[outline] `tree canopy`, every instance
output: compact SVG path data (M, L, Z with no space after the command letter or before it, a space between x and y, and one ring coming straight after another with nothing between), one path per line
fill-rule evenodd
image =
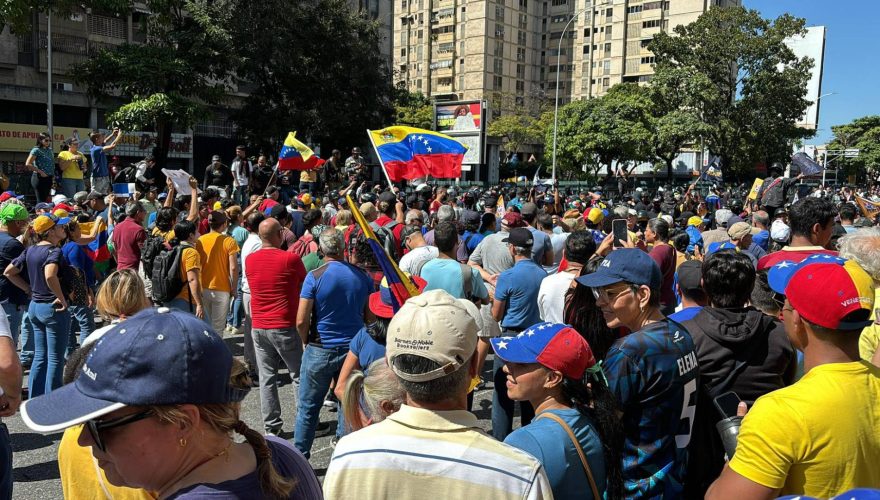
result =
M873 115L859 118L848 124L833 126L831 127L834 137L828 145L828 150L859 149L859 157L842 159L834 160L834 164L842 165L849 171L853 173L867 172L873 179L880 175L880 115Z

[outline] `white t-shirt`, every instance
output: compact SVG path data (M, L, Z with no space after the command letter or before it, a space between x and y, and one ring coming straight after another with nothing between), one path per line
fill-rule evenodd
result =
M426 245L426 246L416 248L407 253L400 259L399 266L401 270L415 276L417 273L425 263L439 256L439 249L435 246Z
M246 159L243 160L237 157L232 162L231 168L234 178L234 187L243 187L249 185L249 174L253 171L253 167L250 161ZM245 164L240 174L239 170L239 162L244 160Z
M245 273L246 265L246 258L252 253L260 249L262 245L262 243L258 235L251 232L241 248L241 267L242 293L250 293L250 290L246 272Z
M564 323L564 311L565 295L577 275L567 272L561 272L555 274L549 275L542 280L538 296L538 304L540 315L543 321L554 323Z

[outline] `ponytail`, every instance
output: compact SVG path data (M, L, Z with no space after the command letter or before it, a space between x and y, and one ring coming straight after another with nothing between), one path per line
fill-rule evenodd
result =
M589 386L583 381L564 378L562 385L562 396L580 413L590 418L594 424L602 444L606 473L606 495L608 499L624 498L622 467L622 455L624 440L623 426L618 414L618 407L616 398L607 385L603 376L594 374L588 370L587 375Z
M272 454L264 437L258 432L248 427L243 421L239 420L233 430L244 437L254 450L257 463L257 472L262 493L267 498L289 498L296 484L295 480L283 477L277 472L272 461Z
M354 432L365 427L363 420L363 415L360 402L363 395L363 389L365 376L363 372L358 370L353 370L349 375L344 392L342 403L344 418L348 432Z

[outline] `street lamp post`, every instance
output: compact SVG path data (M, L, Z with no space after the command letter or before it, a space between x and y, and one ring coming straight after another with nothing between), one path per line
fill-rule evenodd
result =
M581 14L593 8L591 1L590 6L572 15L571 19L567 23L562 31L558 45L557 56L556 81L554 112L553 146L552 155L552 179L555 185L556 177L556 165L557 139L558 117L559 88L560 76L561 46L562 42L565 38L565 34L573 21Z
M47 128L50 136L50 140L54 141L53 118L53 102L52 73L53 69L52 64L52 23L51 19L52 15L52 10L50 6L47 10L47 95Z

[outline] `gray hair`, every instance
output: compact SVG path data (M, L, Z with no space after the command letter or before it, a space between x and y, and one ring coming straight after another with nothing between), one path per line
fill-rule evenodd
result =
M421 210L417 209L411 209L406 212L405 218L405 225L411 225L414 220L418 220L423 222L423 215Z
M715 221L719 227L725 227L729 219L733 216L733 212L728 209L720 209L715 212Z
M399 382L397 377L387 364L385 359L381 358L370 364L366 373L356 370L352 372L346 384L342 405L345 411L345 421L355 430L359 430L362 426L358 424L360 419L356 412L360 411L362 402L366 408L362 409L369 414L372 423L378 423L388 416L382 405L383 402L390 402L395 412L405 401L406 395Z
M624 219L628 218L629 214L629 208L624 205L619 205L614 207L613 211L614 217L620 219Z
M455 221L456 217L455 211L452 206L444 205L438 209L437 214L437 218L439 222L450 222Z
M770 219L769 215L766 211L760 210L752 213L752 218L754 222L759 223L763 226L769 228L770 224Z
M513 246L515 254L518 256L531 256L532 252L532 248L526 247Z
M840 238L838 243L840 257L853 260L859 264L874 280L880 282L880 228L876 227L859 229Z
M438 403L455 399L467 393L470 378L468 369L470 361L464 363L455 371L436 379L425 382L411 382L398 378L400 385L413 401L424 404ZM427 373L440 367L439 363L417 355L409 354L402 354L394 357L392 362L398 370L414 374Z
M321 251L325 256L338 257L343 255L344 247L344 238L342 233L334 228L329 228L321 233L319 236L319 246Z

